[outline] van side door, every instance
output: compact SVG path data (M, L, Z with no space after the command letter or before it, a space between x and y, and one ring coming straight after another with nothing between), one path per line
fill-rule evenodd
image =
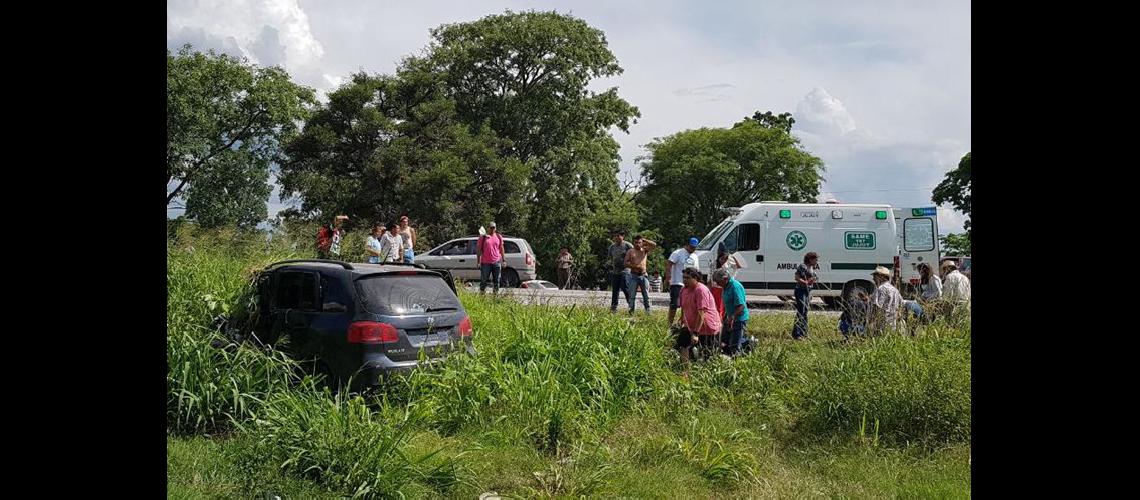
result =
M917 267L920 263L928 263L937 272L940 256L937 235L937 212L935 207L901 208L895 210L897 230L900 236L899 255L899 270L897 284L903 293L912 292L920 280L920 274Z

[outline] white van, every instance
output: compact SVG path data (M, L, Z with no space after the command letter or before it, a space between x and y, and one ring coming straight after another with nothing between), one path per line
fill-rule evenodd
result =
M899 257L894 270L895 284L904 296L912 295L920 281L920 276L917 266L921 263L928 263L936 274L940 263L940 252L938 239L937 207L919 207L917 208L894 208L894 215L898 232L896 238L899 251Z
M869 293L873 290L870 274L878 266L913 272L917 279L917 263L929 261L937 265L936 209L893 209L889 204L790 204L784 202L758 202L730 210L730 215L701 240L694 255L698 267L703 273L710 273L718 251L722 247L743 262L736 277L751 295L792 295L795 268L803 262L804 254L815 251L819 256L819 279L812 293L832 306L839 297L852 298L858 289ZM903 272L904 283L910 284L912 272ZM900 259L900 248L910 248L903 259ZM897 225L901 223L908 232L898 232Z

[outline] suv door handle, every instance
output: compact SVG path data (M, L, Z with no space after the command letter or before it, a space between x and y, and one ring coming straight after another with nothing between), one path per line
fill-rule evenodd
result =
M465 261L465 259L459 259L458 262L460 263L464 263Z
M763 262L764 260L764 256L759 254L757 255L756 256L756 262Z

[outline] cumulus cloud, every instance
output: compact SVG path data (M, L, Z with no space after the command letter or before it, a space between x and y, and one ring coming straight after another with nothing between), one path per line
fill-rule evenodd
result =
M727 127L757 111L794 112L794 132L811 152L824 159L828 169L822 190L843 202L884 202L899 206L931 206L930 191L970 148L970 4L954 1L899 3L888 9L869 9L856 3L814 2L779 4L741 0L697 4L675 0L612 2L597 0L555 0L538 5L531 0L496 0L490 3L443 0L410 3L343 0L328 3L315 0L170 0L168 4L168 47L182 40L267 63L280 62L299 82L316 88L320 97L357 71L391 73L403 57L420 53L430 40L429 30L441 24L470 21L506 10L555 10L578 17L602 31L625 73L593 83L594 91L616 86L620 95L639 108L643 116L626 132L612 131L621 148L621 176L639 175L636 159L653 138L702 127ZM961 227L956 215L945 215L946 225Z
M834 199L846 203L889 203L894 206L905 207L932 206L931 196L933 189L948 171L956 167L959 159L969 147L953 138L928 141L898 140L875 134L860 125L841 100L832 95L823 87L816 87L807 93L797 104L795 133L812 152L823 159L827 169L818 202ZM964 217L944 206L939 215L940 232L961 232Z
M322 83L320 65L325 50L311 30L307 14L296 0L170 0L167 5L167 34L168 46L179 46L187 42L201 49L213 49L236 56L245 57L260 65L281 65L303 83L313 85Z

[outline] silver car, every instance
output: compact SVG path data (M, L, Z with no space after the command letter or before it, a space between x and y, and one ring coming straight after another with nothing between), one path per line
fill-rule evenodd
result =
M455 278L478 282L480 278L480 268L475 253L478 236L471 236L451 240L434 248L425 254L416 255L415 262L433 269L447 269ZM536 262L533 250L525 239L503 236L505 253L502 274L503 283L509 287L518 287L521 282L537 279Z

